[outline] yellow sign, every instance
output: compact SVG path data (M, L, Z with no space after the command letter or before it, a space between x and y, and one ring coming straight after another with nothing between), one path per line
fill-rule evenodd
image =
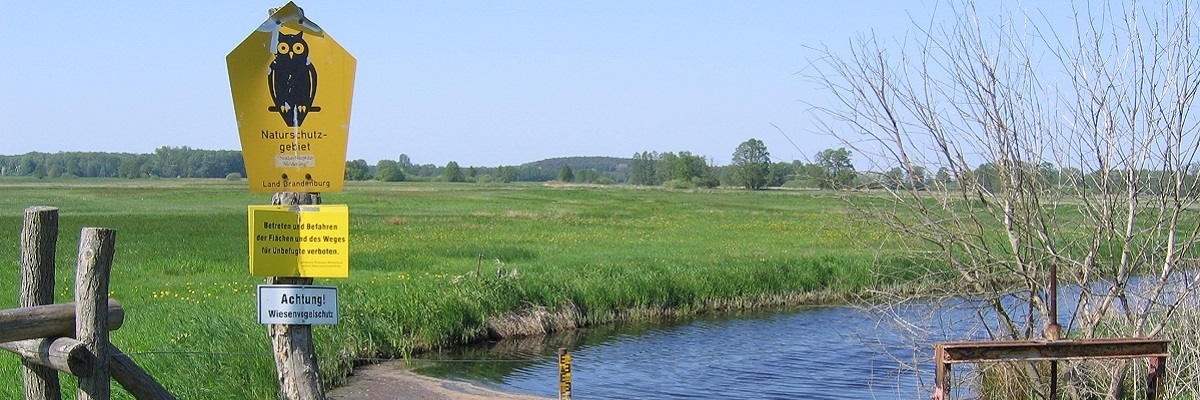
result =
M249 243L250 273L255 276L269 276L320 278L348 277L349 229L348 207L344 205L320 205L316 206L249 206Z
M347 142L356 60L318 26L306 18L300 8L290 2L275 12L227 56L227 65L245 166L252 193L341 191L343 187Z

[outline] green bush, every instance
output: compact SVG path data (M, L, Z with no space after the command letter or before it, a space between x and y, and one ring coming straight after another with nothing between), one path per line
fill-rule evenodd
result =
M225 180L230 181L239 181L242 179L242 175L237 172L233 172L226 175Z
M395 166L387 166L377 171L375 178L378 180L386 182L401 182L406 180L406 176L400 168Z
M665 188L672 189L692 189L696 186L691 182L687 180L678 179L674 179L665 182L661 185Z

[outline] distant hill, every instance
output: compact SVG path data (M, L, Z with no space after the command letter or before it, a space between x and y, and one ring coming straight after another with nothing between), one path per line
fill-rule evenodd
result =
M631 158L605 157L592 156L594 157L567 157L553 158L527 163L520 166L523 169L538 169L546 171L557 171L564 165L568 165L573 171L580 171L588 169L593 169L600 172L623 172L628 169L631 162Z

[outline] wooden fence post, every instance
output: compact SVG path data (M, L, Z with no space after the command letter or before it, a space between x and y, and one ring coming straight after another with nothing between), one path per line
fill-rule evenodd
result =
M76 276L76 303L54 304L55 260L58 231L58 208L37 206L27 208L21 238L21 258L19 308L0 310L0 348L15 353L22 358L22 376L26 400L62 400L59 371L80 377L78 398L108 400L111 396L111 376L138 400L175 400L172 394L108 341L109 331L117 329L123 324L125 311L117 301L108 298L109 280L115 247L115 230L99 228L82 229Z
M267 328L272 344L281 394L284 399L322 400L326 398L320 379L312 336L311 325L268 324ZM280 192L273 196L272 205L298 205L321 204L319 193L304 193ZM268 284L312 285L313 278L285 277L268 277Z
M75 283L76 323L76 338L85 345L94 358L92 368L89 375L79 377L78 400L109 400L111 396L110 375L108 371L109 357L108 302L109 280L114 253L116 230L101 228L84 228L81 233Z
M44 206L34 206L26 209L21 237L20 251L21 255L20 274L19 307L27 307L54 304L54 299L56 242L58 235L58 208ZM23 360L21 370L26 399L36 399L57 400L61 399L61 388L58 372L54 369Z

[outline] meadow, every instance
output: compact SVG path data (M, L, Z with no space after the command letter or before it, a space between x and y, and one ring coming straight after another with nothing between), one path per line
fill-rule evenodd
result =
M324 381L337 386L355 364L498 336L651 318L668 318L736 309L838 301L839 296L897 283L878 278L887 275L904 282L911 262L887 255L891 239L886 231L859 223L832 192L777 190L765 191L727 190L683 191L627 187L556 187L537 184L351 183L344 192L324 194L323 203L349 205L351 228L349 279L318 279L315 283L339 287L340 324L313 328ZM135 180L74 179L54 180L0 180L0 308L16 307L19 235L24 208L35 205L60 207L57 302L71 302L79 230L90 225L118 230L110 296L123 303L127 314L124 327L112 333L112 341L180 398L276 398L277 386L265 328L255 320L255 286L265 281L248 273L246 206L270 203L270 195L250 195L245 182L193 179ZM16 356L0 351L0 395L3 399L21 396ZM114 389L117 398L129 398L121 389Z

